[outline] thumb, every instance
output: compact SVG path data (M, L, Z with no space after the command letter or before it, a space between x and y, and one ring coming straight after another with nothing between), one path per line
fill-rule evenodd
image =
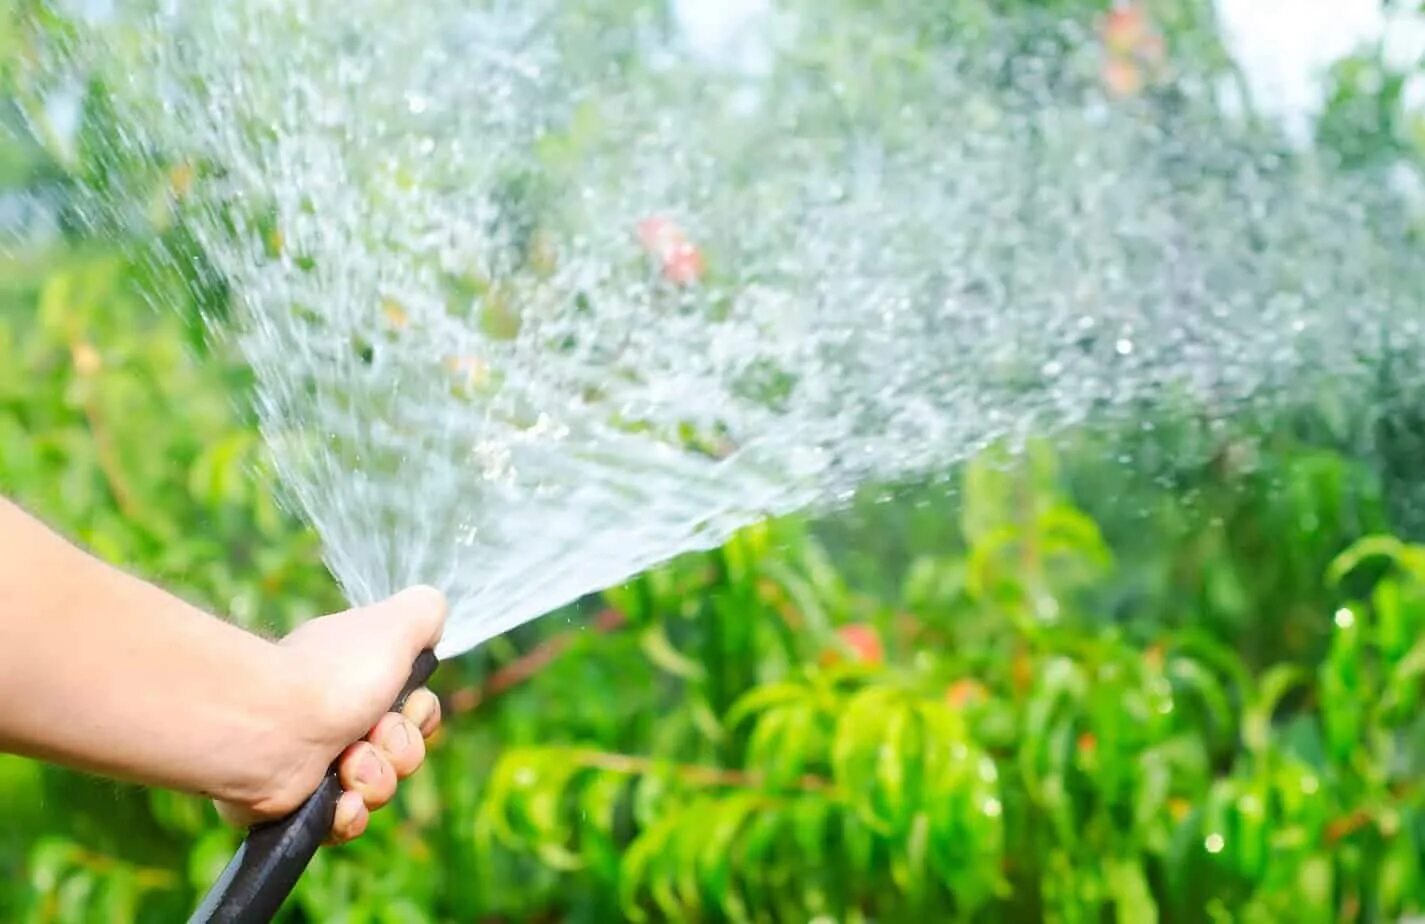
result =
M352 622L360 624L358 631L369 632L372 638L383 637L391 651L399 651L407 655L407 661L413 661L422 650L435 647L443 633L448 607L445 597L438 589L425 585L416 585L376 603L350 613Z
M298 672L316 680L326 725L343 745L364 735L388 708L406 681L421 650L435 646L443 632L447 606L444 596L433 588L416 585L377 603L312 620L296 628L280 644L297 658Z

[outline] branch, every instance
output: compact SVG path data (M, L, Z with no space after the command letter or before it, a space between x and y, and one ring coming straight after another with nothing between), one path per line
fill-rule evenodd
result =
M84 396L81 407L95 445L98 465L116 505L127 521L138 520L139 507L135 500L135 493L127 481L106 422L100 411L95 388L91 387ZM71 355L76 375L82 378L93 379L101 370L101 359L94 347L80 339L70 342Z
M454 691L448 696L449 710L454 716L475 710L488 701L531 679L565 652L582 630L570 630L551 637L517 659L493 672L480 684L473 684ZM600 612L591 623L593 629L600 633L609 633L627 625L627 617L617 609L609 608Z
M1367 827L1374 821L1374 815L1364 810L1357 810L1346 815L1331 820L1323 827L1323 842L1328 847L1334 847L1341 841Z
M100 415L93 399L86 399L81 405L96 446L98 464L114 501L126 520L133 522L138 519L138 506L134 499L134 493L128 484L108 433L107 427Z
M646 775L659 770L671 770L680 782L700 786L764 789L772 789L764 774L752 771L700 765L671 763L633 755L587 750L576 750L571 753L571 759L587 767L631 775ZM805 792L834 792L837 788L832 781L818 776L807 774L797 778L790 787Z
M176 889L180 884L178 876L170 870L136 865L72 844L72 859L76 865L103 876L107 876L119 871L127 872L141 891L160 891Z
M1357 809L1342 816L1330 820L1323 828L1322 839L1326 847L1334 847L1347 838L1360 831L1377 823L1377 814L1367 809ZM1413 781L1402 781L1390 786L1390 796L1398 803L1411 799L1415 794L1418 787Z

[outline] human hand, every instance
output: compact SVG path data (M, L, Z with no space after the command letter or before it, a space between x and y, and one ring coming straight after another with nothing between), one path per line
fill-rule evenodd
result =
M398 782L416 771L424 760L425 742L440 725L438 698L424 687L411 694L400 714L388 711L409 675L413 663L421 651L434 646L442 634L446 610L444 596L430 587L413 587L374 605L327 616L303 624L276 646L291 702L279 705L285 712L288 744L275 750L264 786L239 801L218 801L219 814L232 823L244 826L289 815L317 788L331 763L336 760L342 790L329 843L343 843L361 835L368 824L370 814L393 799Z

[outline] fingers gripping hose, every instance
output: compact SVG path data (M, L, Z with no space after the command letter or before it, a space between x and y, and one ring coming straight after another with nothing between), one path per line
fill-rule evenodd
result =
M188 924L261 924L272 919L293 888L321 844L331 832L337 804L342 792L336 768L334 764L326 774L317 790L293 813L282 819L254 826L190 919ZM426 683L439 662L431 650L425 650L418 657L408 680L392 706L392 711L400 711L409 695Z

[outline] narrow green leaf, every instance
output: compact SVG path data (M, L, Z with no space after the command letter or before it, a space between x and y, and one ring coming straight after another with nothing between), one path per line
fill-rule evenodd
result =
M677 650L667 636L663 622L655 619L639 635L640 647L653 663L663 670L673 675L695 683L701 682L706 679L706 670L701 663Z
M1116 910L1116 920L1122 924L1158 924L1158 908L1140 861L1133 859L1113 858L1104 863L1104 876Z

